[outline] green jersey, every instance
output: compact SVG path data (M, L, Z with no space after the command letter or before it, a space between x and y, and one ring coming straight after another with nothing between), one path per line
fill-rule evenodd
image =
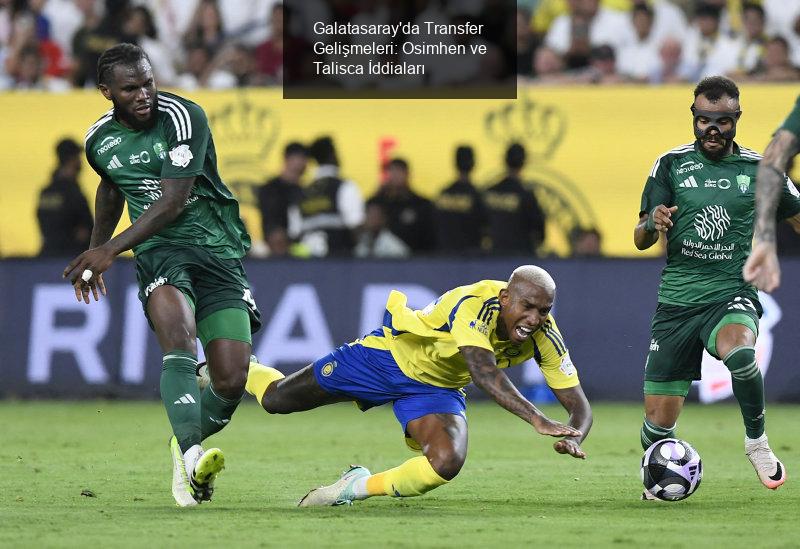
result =
M756 175L760 155L734 143L734 153L718 161L711 160L700 151L696 142L675 148L658 158L647 180L642 197L640 215L651 212L659 204L679 207L672 217L674 225L668 232L667 263L662 273L658 302L674 305L692 306L722 301L731 296L744 293L756 298L756 290L742 279L743 264L750 252L753 230ZM784 219L800 212L800 196L788 177L778 208L778 219Z
M794 134L800 140L800 97L799 95L793 109L782 124L780 128L788 131Z
M250 238L239 215L239 205L218 174L214 143L205 113L199 105L176 95L158 91L156 118L154 125L146 130L133 130L123 125L115 119L112 108L91 126L86 134L85 149L88 162L100 176L116 185L126 200L130 219L132 223L162 195L162 180L195 177L193 189L180 216L169 225L134 248L135 255L153 247L174 244L206 248L222 259L241 258L250 246Z

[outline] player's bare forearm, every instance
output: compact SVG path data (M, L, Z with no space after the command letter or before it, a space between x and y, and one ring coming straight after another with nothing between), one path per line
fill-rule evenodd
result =
M565 409L569 414L569 425L581 431L581 436L575 438L579 444L587 437L593 423L593 416L590 405L580 385L574 387L565 389L553 389L554 394Z
M90 248L94 248L107 242L112 236L122 214L124 203L124 198L121 193L114 184L107 180L102 179L97 189L95 200L95 218L90 240Z
M152 203L148 209L138 217L134 223L124 231L106 243L116 255L132 248L159 232L180 216L191 193L195 177L178 179L162 180L162 196Z
M790 158L798 151L798 143L794 134L785 130L779 130L775 135L765 151L764 156L759 165L756 179L757 183L756 194L756 223L754 237L756 241L767 242L775 242L775 218L777 206L785 183L785 174Z
M466 360L473 382L503 408L530 423L533 417L543 415L536 407L522 396L505 373L497 367L494 354L483 348L471 346L460 347L460 351Z

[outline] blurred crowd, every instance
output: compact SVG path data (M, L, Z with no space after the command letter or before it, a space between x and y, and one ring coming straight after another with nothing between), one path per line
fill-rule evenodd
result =
M257 207L260 213L263 240L254 240L250 255L254 257L347 257L400 258L436 255L473 255L538 256L546 236L547 212L537 197L540 188L537 182L523 179L522 173L527 161L527 152L521 144L510 144L500 161L504 172L493 181L476 184L472 174L476 164L476 153L468 144L457 147L453 155L453 178L432 201L417 193L411 165L405 158L387 158L376 192L365 199L358 185L342 172L334 140L323 135L309 144L294 142L285 145L281 171L254 188ZM70 139L63 139L56 146L56 165L50 182L40 193L37 214L43 242L40 256L72 256L87 248L92 227L88 204L80 189L78 178L82 162L82 147ZM601 235L594 227L572 227L567 236L572 257L592 257L601 255Z
M187 89L206 88L221 89L245 86L278 84L281 80L282 62L282 5L276 0L0 0L0 89L41 89L56 91L77 87L95 86L97 59L106 48L123 41L139 44L148 54L159 86Z
M800 0L518 0L516 23L516 50L518 75L535 83L647 83L694 82L707 75L726 74L740 81L796 81L800 73ZM280 84L283 77L284 7L280 0L0 0L0 88L59 90L94 86L96 60L103 50L120 41L136 42L149 54L159 86L192 89L200 87L213 89ZM477 20L513 41L513 22L490 20L500 0L418 0L412 4L419 17L438 21ZM366 22L401 17L403 3L398 0L305 0L302 9L319 20Z
M727 75L739 81L784 82L797 81L800 74L800 0L715 0L693 1L667 0L540 0L531 2L520 2L517 14L518 74L536 83L561 84L577 83L610 84L629 82L657 84L680 82L695 82L710 75Z

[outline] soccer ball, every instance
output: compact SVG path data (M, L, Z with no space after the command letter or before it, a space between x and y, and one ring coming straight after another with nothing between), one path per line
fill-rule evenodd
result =
M699 453L688 443L680 439L668 438L653 443L644 453L641 464L641 476L644 487L653 495L659 499L667 501L676 501L684 499L694 493L700 484L702 476L702 463Z

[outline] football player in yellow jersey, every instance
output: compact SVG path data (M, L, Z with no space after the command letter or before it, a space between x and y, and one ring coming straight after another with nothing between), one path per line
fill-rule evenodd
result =
M583 459L586 455L581 446L592 424L592 413L563 340L550 313L555 295L555 283L548 273L539 267L529 265L516 268L508 282L488 280L450 290L420 312L407 308L405 295L393 291L389 297L382 327L361 339L343 346L287 378L273 368L251 362L246 390L255 396L268 413L289 414L341 401L355 401L362 410L390 402L410 447L423 453L388 471L372 474L362 466L353 466L334 484L312 490L300 501L300 506L340 505L378 495L417 496L448 482L458 474L466 458L467 428L463 387L472 381L500 405L530 424L538 433L562 438L553 444L557 452ZM569 413L569 426L549 419L519 393L502 369L533 358L537 361L555 395Z

